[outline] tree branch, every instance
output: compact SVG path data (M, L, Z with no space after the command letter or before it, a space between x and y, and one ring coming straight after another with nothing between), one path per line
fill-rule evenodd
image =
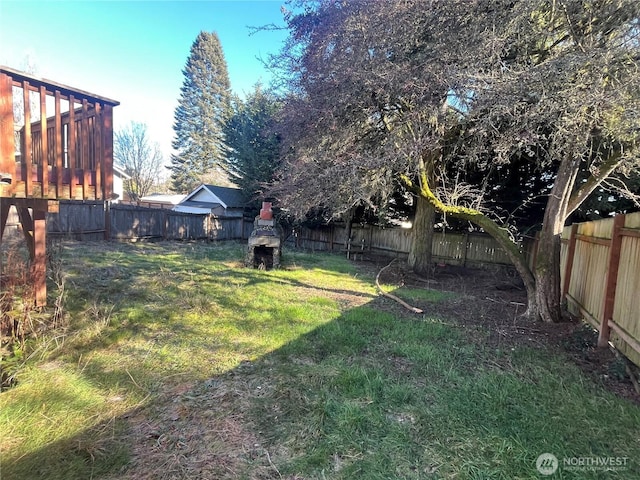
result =
M570 197L566 212L567 217L581 205L586 199L621 163L621 152L616 152L609 157L600 167L596 173L591 175L585 183Z
M382 272L392 265L395 260L394 258L391 262L380 270L377 275L375 281L376 286L380 294L397 302L406 308L414 313L423 313L423 310L412 306L407 303L398 297L392 294L385 292L382 288L379 282L379 278Z

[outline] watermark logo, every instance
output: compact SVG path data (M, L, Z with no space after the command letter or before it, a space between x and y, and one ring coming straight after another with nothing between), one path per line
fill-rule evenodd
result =
M622 471L628 469L628 457L585 456L569 457L564 457L561 462L554 454L548 453L544 453L539 455L536 461L536 468L539 473L544 476L549 476L554 474L559 469L566 471L589 471L593 472L600 471Z
M536 468L539 473L545 476L553 475L557 470L559 466L559 462L556 456L550 453L544 453L539 455L536 461Z

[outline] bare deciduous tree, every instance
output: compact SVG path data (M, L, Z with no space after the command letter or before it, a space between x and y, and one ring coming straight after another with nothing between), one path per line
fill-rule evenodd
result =
M154 187L163 180L158 174L163 170L162 166L164 160L158 144L150 142L147 132L147 127L144 123L131 122L128 126L114 133L114 158L124 169L131 178L123 183L125 190L132 199L138 199L150 193Z

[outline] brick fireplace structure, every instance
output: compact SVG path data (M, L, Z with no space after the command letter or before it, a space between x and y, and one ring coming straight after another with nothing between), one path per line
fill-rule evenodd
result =
M261 212L255 219L254 224L254 228L248 239L248 249L245 262L246 266L253 268L266 269L278 268L280 266L281 252L281 244L280 231L273 216L270 202L263 202Z

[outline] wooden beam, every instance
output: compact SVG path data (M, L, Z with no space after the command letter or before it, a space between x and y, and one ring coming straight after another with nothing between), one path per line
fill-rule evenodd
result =
M93 131L94 139L94 151L93 153L95 161L94 169L95 171L95 199L104 198L102 178L103 151L102 130L102 112L100 103L95 103L94 133Z
M0 197L0 242L3 237L8 217L9 210L11 205L5 202Z
M611 320L608 323L610 328L619 336L621 340L622 340L634 350L638 353L640 353L640 344L634 337L630 335L621 327Z
M12 79L16 86L20 86L23 80L28 80L33 87L29 87L34 91L41 85L48 87L48 91L52 92L56 89L62 93L63 98L67 98L71 95L85 97L92 102L97 101L115 106L121 104L117 101L72 87L66 85L61 83L46 79L40 78L30 74L5 66L0 66L0 74L5 74Z
M82 174L81 172L83 199L85 200L89 198L90 180L91 171L89 163L89 149L88 130L89 126L88 117L88 103L86 99L83 99L82 103L81 138L81 162Z
M604 309L599 333L598 342L598 347L605 347L609 344L610 330L609 322L612 318L614 306L620 257L622 242L622 236L621 231L625 224L625 215L615 215L612 230L612 237L610 241L608 267L605 282L605 294Z
M110 105L105 105L103 112L103 123L102 127L103 137L103 173L104 195L103 199L110 201L113 193L113 107Z
M69 97L69 110L68 115L69 119L67 140L68 164L70 171L70 199L74 198L75 177L76 159L76 139L75 116L75 109L74 107L75 99L72 94Z
M610 246L610 239L597 237L588 236L588 235L577 234L576 237L578 239L585 242L595 244L606 246Z
M48 197L49 190L48 159L48 127L46 109L46 88L42 85L40 88L40 114L41 136L41 144L42 158L41 165L42 169L41 186L42 184L41 193L41 197Z
M34 223L28 208L27 207L17 206L16 208L18 215L29 253L30 259L33 260L35 256L35 247L33 235L34 227Z
M46 285L46 211L38 210L33 210L33 255L31 263L31 280L34 286L35 298L35 302L36 306L42 306L46 305L47 296Z
M27 197L32 196L33 192L32 165L32 146L31 123L30 98L29 87L29 83L25 80L22 85L23 90L24 112L24 129L22 158L21 162L25 166L26 174L24 181L25 181L25 196Z
M6 197L2 199L3 204L6 203L9 205L13 205L17 208L31 208L35 210L41 210L55 212L58 208L58 201L39 198Z
M640 237L640 230L636 229L626 228L622 228L621 230L621 234L622 236L631 237L636 237L636 238Z
M55 131L55 157L56 179L56 198L62 197L63 191L63 173L64 169L63 160L64 151L63 146L63 130L61 118L61 95L59 90L56 90L54 94L55 108L55 123L54 127Z
M11 177L13 184L3 185L1 195L11 195L15 188L15 183L17 182L15 166L15 150L13 100L12 81L10 77L4 73L0 73L0 170L0 174Z

